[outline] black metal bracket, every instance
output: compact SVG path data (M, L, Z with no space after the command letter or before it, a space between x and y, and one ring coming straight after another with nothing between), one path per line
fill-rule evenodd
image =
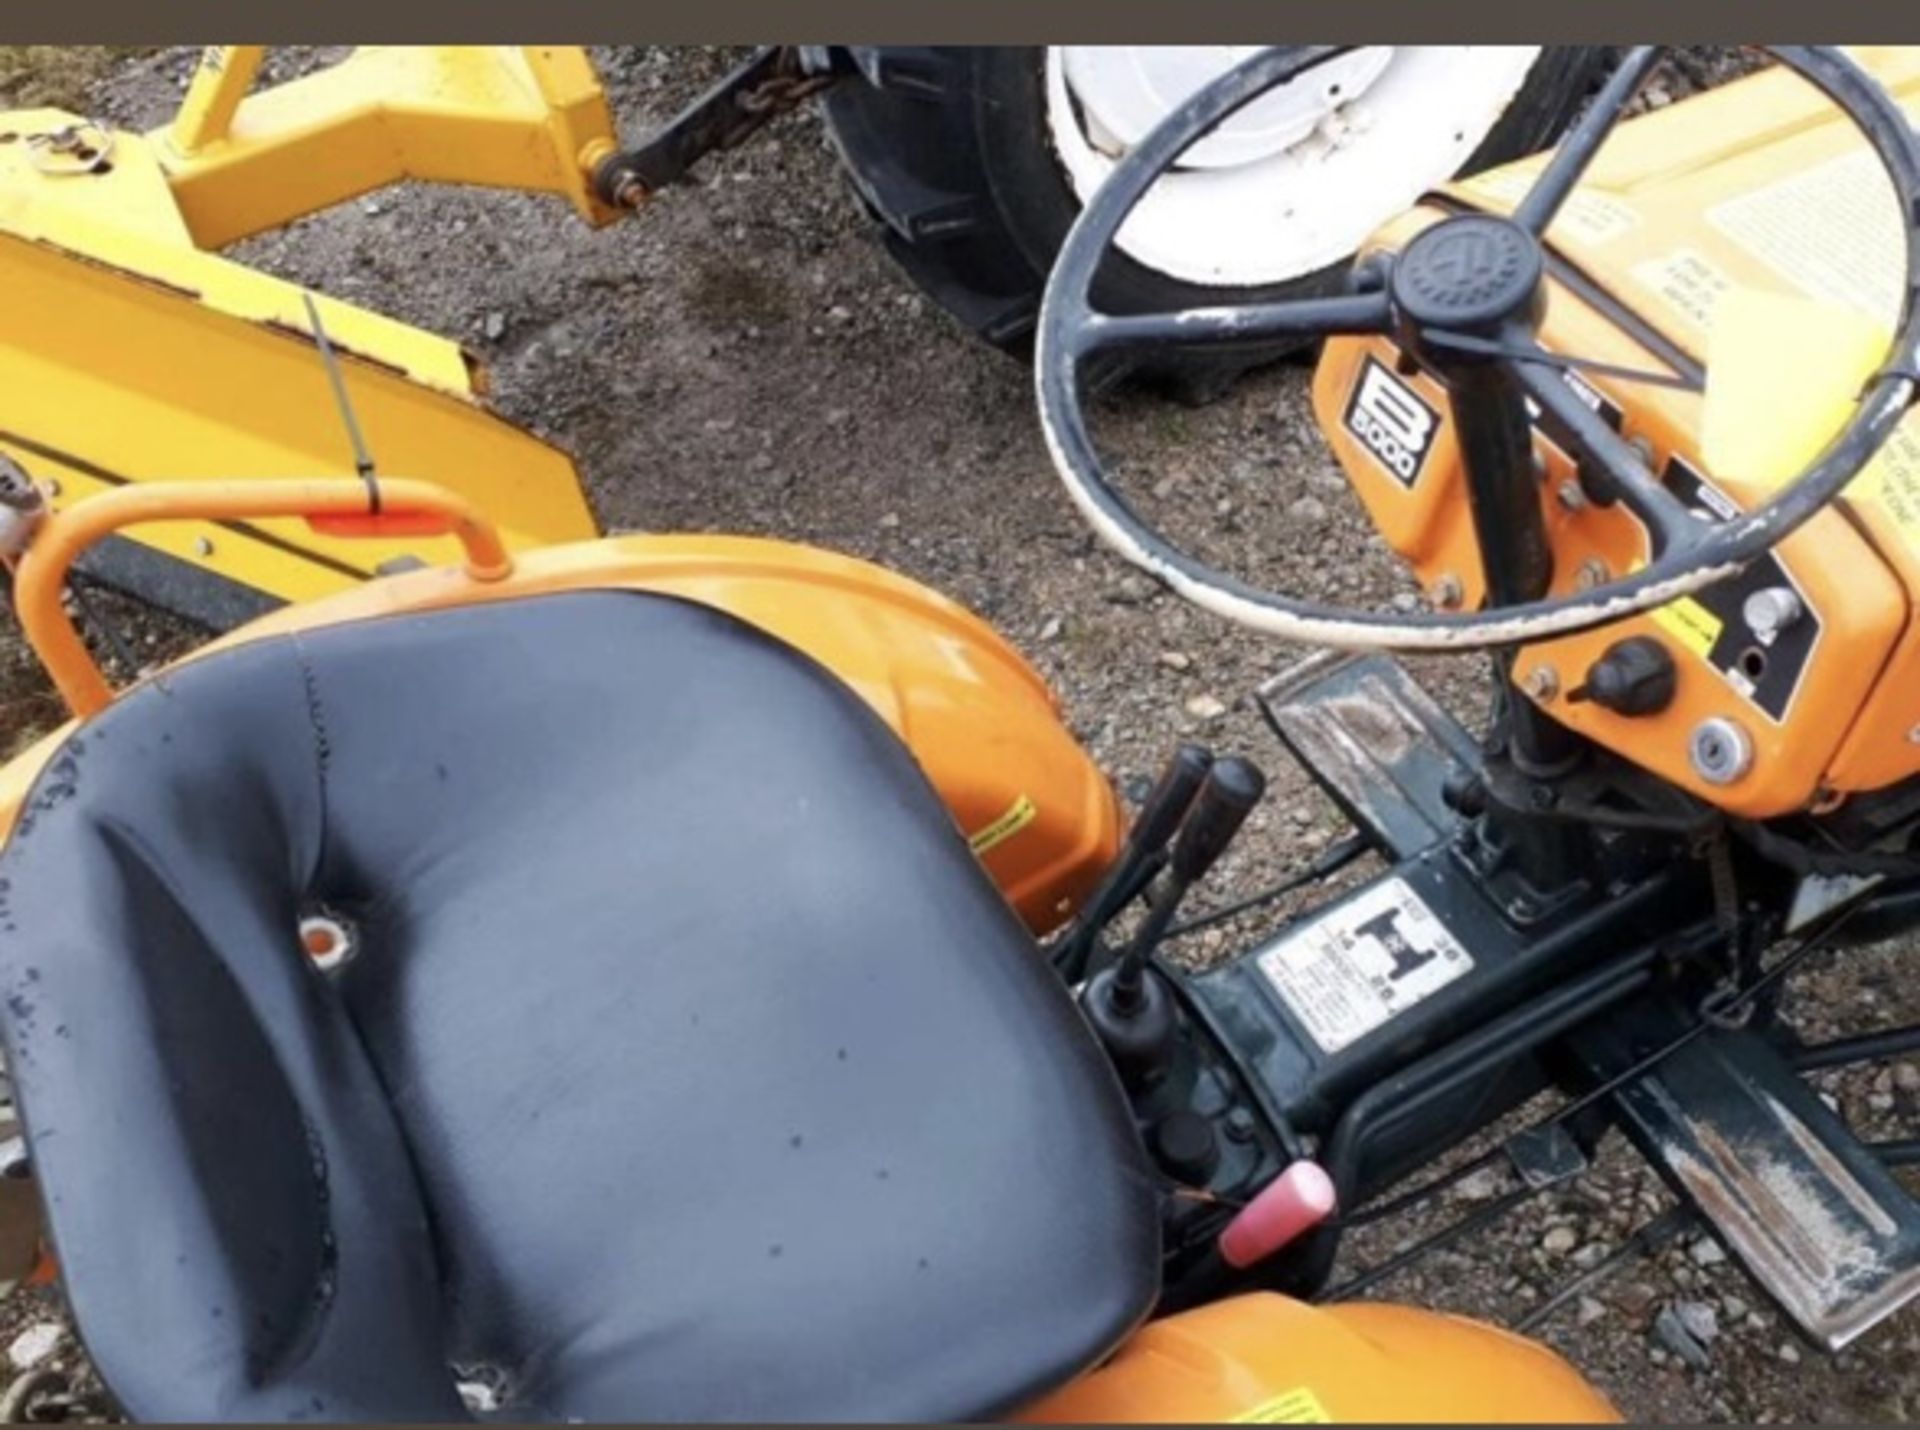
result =
M795 108L839 78L840 66L832 52L817 47L767 46L758 50L637 146L609 157L598 166L593 182L601 200L616 207L635 209L651 195L684 179L695 164L708 154L737 147L771 121Z

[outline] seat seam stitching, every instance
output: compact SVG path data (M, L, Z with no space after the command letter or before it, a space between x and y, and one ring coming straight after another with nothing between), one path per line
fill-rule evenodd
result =
M315 870L324 867L331 825L329 783L331 760L331 744L317 674L309 658L304 641L296 633L291 640L291 648L300 670L307 713L315 742L315 764L320 830L315 856Z

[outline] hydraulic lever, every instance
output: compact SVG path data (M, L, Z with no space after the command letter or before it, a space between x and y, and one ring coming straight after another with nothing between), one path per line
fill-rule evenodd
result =
M1150 910L1118 962L1087 980L1080 997L1083 1011L1129 1089L1153 1084L1164 1072L1178 1030L1172 996L1161 979L1148 973L1151 955L1166 932L1186 892L1215 864L1264 792L1265 780L1258 768L1239 756L1212 763L1182 822L1172 852L1150 882Z
M1170 859L1149 885L1149 912L1112 972L1111 996L1118 1006L1138 1005L1148 959L1172 923L1173 916L1189 889L1216 863L1264 793L1266 782L1261 770L1242 757L1230 756L1212 765L1181 828Z
M1126 838L1122 850L1053 955L1055 967L1070 985L1083 978L1100 933L1161 869L1165 862L1165 852L1213 765L1213 752L1194 743L1178 747L1156 780Z

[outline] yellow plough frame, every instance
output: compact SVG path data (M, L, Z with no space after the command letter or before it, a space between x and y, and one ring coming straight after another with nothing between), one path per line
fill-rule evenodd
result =
M561 194L593 225L619 214L597 195L593 176L618 146L604 93L585 52L569 47L371 47L304 79L255 92L261 47L209 48L171 125L145 134L117 132L55 109L0 113L0 446L48 490L56 508L100 489L151 480L304 479L352 472L355 456L309 314L316 311L381 476L426 478L456 491L494 517L510 549L592 537L597 527L569 457L487 410L479 365L455 343L324 296L240 266L209 251L400 180L476 184ZM103 546L90 574L221 628L277 603L326 594L399 562L448 560L445 538L374 541L329 538L292 519L164 523Z

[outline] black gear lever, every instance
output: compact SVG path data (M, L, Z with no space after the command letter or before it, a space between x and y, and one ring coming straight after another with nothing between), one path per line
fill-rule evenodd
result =
M1137 998L1149 956L1161 940L1186 892L1217 862L1264 793L1266 782L1261 770L1242 757L1232 755L1213 764L1194 799L1166 867L1155 877L1149 893L1150 911L1114 969L1113 996L1122 1000Z
M1213 752L1196 744L1184 744L1175 751L1148 794L1121 851L1054 956L1055 967L1070 984L1082 978L1100 932L1162 867L1166 850L1213 765Z
M1242 757L1230 757L1214 762L1193 799L1169 858L1151 882L1149 913L1116 964L1088 981L1081 995L1082 1009L1130 1088L1151 1083L1164 1068L1176 1029L1172 1000L1162 980L1148 976L1148 964L1188 889L1217 862L1264 793L1266 781L1259 769Z

